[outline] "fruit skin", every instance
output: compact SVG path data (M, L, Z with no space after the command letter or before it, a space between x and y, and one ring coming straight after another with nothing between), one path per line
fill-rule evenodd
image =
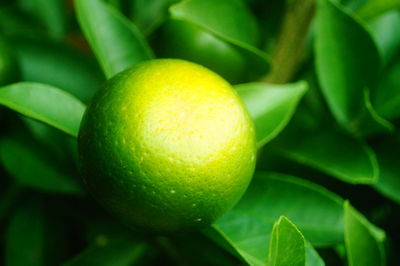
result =
M244 74L248 66L245 56L236 48L232 45L195 25L189 22L173 19L169 19L162 26L158 33L158 37L155 42L156 51L160 57L175 58L184 59L198 63L216 72L232 83L236 84L244 80Z
M246 190L254 171L256 154L256 142L253 124L242 102L230 85L215 73L199 65L182 60L170 59L159 59L142 63L119 74L111 80L106 87L97 93L86 111L81 126L78 142L82 175L89 191L105 208L130 226L149 232L165 233L195 229L209 225L237 202Z

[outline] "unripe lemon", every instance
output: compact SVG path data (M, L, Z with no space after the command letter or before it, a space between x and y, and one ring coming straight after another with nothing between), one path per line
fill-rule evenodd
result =
M86 112L80 128L79 141L79 149L82 175L89 191L105 208L130 226L152 232L173 232L198 228L208 225L234 205L245 191L252 177L255 165L256 149L255 135L252 122L242 102L231 86L215 73L199 65L182 60L170 59L160 59L142 63L119 74L110 81L107 86L96 94Z

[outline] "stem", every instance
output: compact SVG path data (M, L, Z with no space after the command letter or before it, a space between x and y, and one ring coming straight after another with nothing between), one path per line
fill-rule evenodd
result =
M277 42L276 48L272 57L274 65L272 71L267 76L263 78L264 81L270 83L287 83L292 79L301 61L303 53L302 53L304 44L308 31L309 27L315 12L315 8L316 0L294 0L287 10L285 14Z

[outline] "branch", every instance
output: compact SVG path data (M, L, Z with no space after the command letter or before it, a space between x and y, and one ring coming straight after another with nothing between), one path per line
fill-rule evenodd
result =
M270 83L287 83L292 79L297 70L302 58L302 52L309 27L315 12L315 8L316 0L294 0L293 2L287 10L284 17L274 53L272 57L274 65L271 72L267 76L263 78L264 81Z

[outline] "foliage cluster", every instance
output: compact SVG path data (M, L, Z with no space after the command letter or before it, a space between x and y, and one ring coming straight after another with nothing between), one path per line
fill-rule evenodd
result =
M400 134L400 17L398 0L294 0L290 1L258 0L79 0L73 1L51 0L16 0L0 3L0 126L0 227L2 238L1 255L5 265L150 265L308 265L346 265L363 266L396 265L400 243ZM76 137L84 110L93 93L115 74L142 61L157 57L177 57L200 63L217 72L231 82L244 101L255 123L259 152L256 174L246 194L236 206L204 231L187 235L143 237L137 236L103 211L83 190L77 167Z

